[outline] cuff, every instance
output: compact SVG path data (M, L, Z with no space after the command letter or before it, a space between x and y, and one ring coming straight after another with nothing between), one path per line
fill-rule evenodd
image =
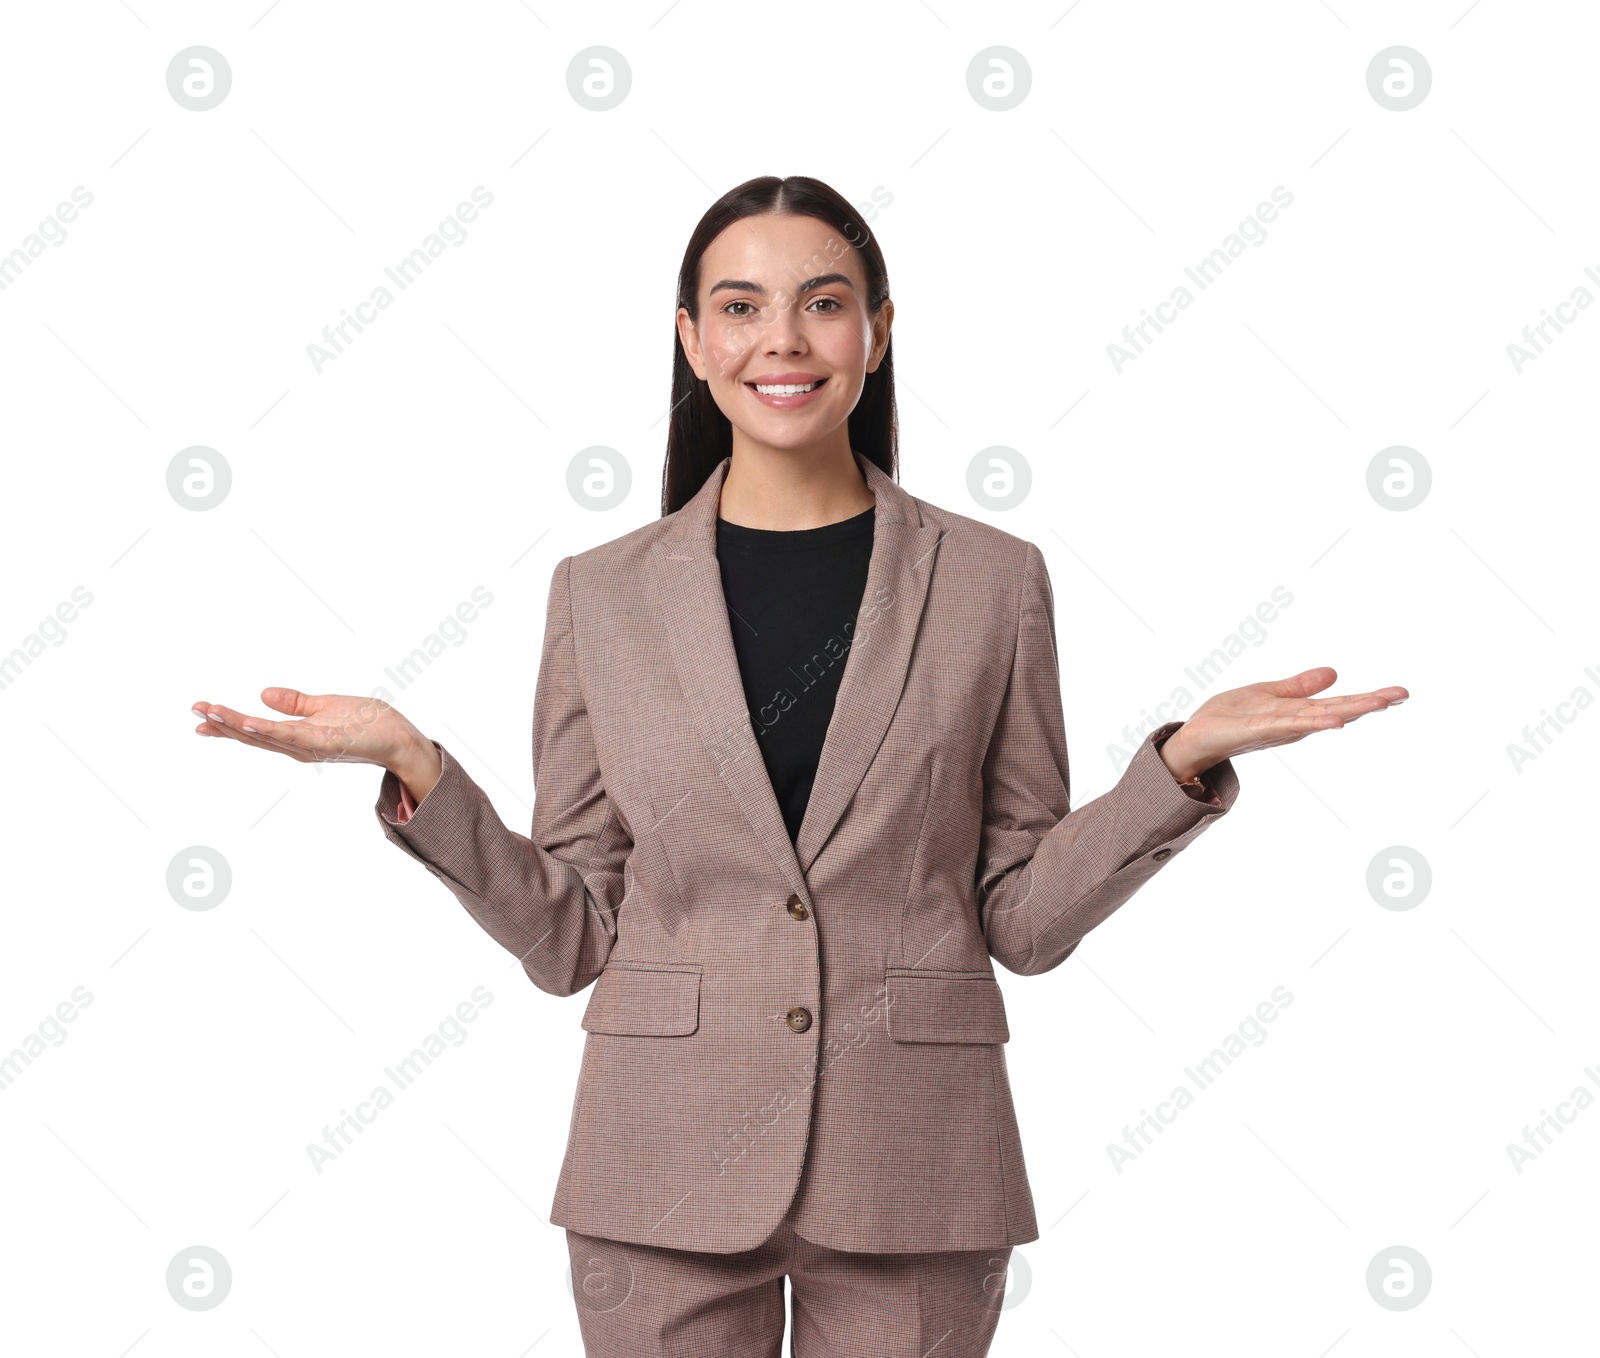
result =
M1163 724L1147 735L1124 771L1117 790L1147 809L1149 849L1160 845L1181 846L1210 821L1226 813L1237 799L1240 784L1230 760L1223 760L1204 771L1205 795L1194 795L1202 790L1181 787L1159 755L1160 745L1184 723L1175 721Z
M452 758L437 740L430 740L440 754L441 774L439 781L419 803L415 800L397 776L385 768L383 772L375 810L381 822L388 827L403 827L415 819L418 828L428 826L444 812L443 804L451 799L449 792L442 796L436 796L440 785L457 770Z
M1206 805L1217 807L1224 806L1221 789L1225 782L1230 783L1236 792L1237 781L1229 761L1225 760L1199 773L1200 787L1179 783L1174 776L1173 782L1183 792L1194 800ZM1165 724L1148 737L1149 744L1158 754L1163 743L1183 725L1182 720Z

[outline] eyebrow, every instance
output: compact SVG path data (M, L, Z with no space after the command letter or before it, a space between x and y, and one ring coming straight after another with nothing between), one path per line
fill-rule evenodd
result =
M816 276L799 285L796 293L803 293L829 284L842 284L853 289L853 285L848 277L840 273L835 272ZM720 290L742 291L765 295L766 291L762 286L747 280L721 280L710 288L708 296L713 295Z

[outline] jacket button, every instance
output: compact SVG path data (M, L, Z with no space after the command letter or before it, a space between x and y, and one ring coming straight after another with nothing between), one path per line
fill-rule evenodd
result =
M792 894L788 899L787 904L788 911L793 918L800 921L806 920L809 916L809 909L797 894Z
M1155 851L1152 856L1155 861L1163 861L1171 856L1172 850L1164 847Z
M812 1016L807 1008L795 1007L788 1011L787 1018L788 1025L794 1032L804 1032L811 1026Z

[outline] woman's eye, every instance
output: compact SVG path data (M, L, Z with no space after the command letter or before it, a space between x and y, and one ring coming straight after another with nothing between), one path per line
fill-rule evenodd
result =
M747 319L757 313L757 309L747 301L737 300L728 303L721 309L736 319ZM831 314L843 309L842 304L837 299L829 297L821 297L813 300L808 309L816 307L820 304L826 304L826 309L819 314ZM737 311L733 308L747 308L743 311Z

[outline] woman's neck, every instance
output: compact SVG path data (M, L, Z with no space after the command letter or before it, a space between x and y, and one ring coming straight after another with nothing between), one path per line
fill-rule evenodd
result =
M828 450L745 449L735 446L720 493L718 515L725 520L745 527L792 531L819 527L859 515L875 505L875 499L846 442Z

